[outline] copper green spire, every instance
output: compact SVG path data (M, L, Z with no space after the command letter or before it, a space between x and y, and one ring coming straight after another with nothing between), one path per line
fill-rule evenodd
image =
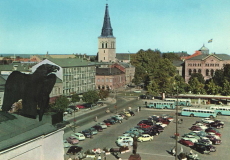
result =
M108 5L107 3L106 6L104 18L103 29L102 27L101 37L113 37L113 30L111 26L109 14Z

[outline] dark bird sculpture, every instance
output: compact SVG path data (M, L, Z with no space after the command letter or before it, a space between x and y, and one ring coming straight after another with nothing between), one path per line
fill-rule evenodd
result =
M46 108L48 108L49 102L49 96L56 81L56 76L55 72L59 71L59 67L54 65L46 64L42 64L44 65L39 66L33 74L25 74L18 71L13 71L9 76L6 82L5 86L4 99L2 109L3 112L7 112L12 109L11 108L14 103L20 101L18 100L22 100L22 104L21 115L32 118L36 119L38 113L39 117L39 121L41 121Z

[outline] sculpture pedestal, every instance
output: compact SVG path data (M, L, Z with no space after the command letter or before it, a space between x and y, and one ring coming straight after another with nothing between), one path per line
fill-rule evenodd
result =
M129 159L127 160L141 160L141 158L139 154L134 154L136 155L130 155Z

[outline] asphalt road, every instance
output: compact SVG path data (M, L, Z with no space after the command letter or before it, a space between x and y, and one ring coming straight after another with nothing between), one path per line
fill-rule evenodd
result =
M122 124L116 124L104 130L97 135L92 139L87 139L84 141L79 143L79 146L82 146L84 150L96 148L101 148L108 147L106 148L116 147L115 141L117 137L122 135L127 129L134 127L140 120L145 119L149 116L154 114L159 115L165 113L175 115L175 111L169 110L163 110L149 109L145 108L134 116L128 119L129 120L124 120ZM158 136L155 136L153 141L147 142L138 143L138 148L137 152L142 156L142 160L151 160L155 159L160 160L165 160L176 159L167 152L176 145L175 139L170 137L175 133L175 123L171 121L170 125L165 128L165 131ZM228 158L228 147L230 146L228 142L228 134L230 130L229 123L229 117L225 116L220 116L217 118L225 122L225 127L219 131L222 133L222 144L217 146L217 151L209 155L205 155L198 153L199 157L203 160L220 160ZM105 108L101 108L86 114L79 116L76 124L80 127L76 128L76 132L86 129L90 127L97 123L93 121L93 117L98 116L98 123L110 117L114 113L108 114L105 113ZM178 125L178 132L182 135L189 132L188 128L191 127L194 122L201 119L197 117L178 117L183 119L183 124ZM143 101L134 99L130 101L126 99L120 98L117 103L118 111L123 110L123 108L128 108L128 106L132 106L132 108L136 108L140 105L143 105ZM130 152L125 154L117 155L123 159L121 160L128 159ZM74 132L67 130L66 131L64 138L68 137L68 136ZM107 159L112 160L118 159L111 155L107 155ZM185 152L189 152L190 148L183 146L182 147ZM178 144L178 153L180 149L181 144ZM114 105L109 106L113 107Z

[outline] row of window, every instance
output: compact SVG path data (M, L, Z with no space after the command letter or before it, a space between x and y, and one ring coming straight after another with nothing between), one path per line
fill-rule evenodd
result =
M205 113L215 113L211 111L207 111L197 110L191 110L183 109L184 112L192 112Z
M209 67L215 67L213 66L218 67L219 67L219 64L215 63L217 64L212 63L210 64L206 63L205 66L207 67L211 66ZM194 67L198 66L201 66L201 63L188 63L188 66L196 66Z
M74 73L78 72L91 71L95 70L95 66L91 66L87 67L79 67L67 68L63 68L63 73L65 74L66 73L70 73L74 72Z
M102 45L101 47L104 48L109 48L108 43L109 42L102 42L101 46ZM110 48L115 48L115 42L111 42L111 44Z
M214 76L214 71L212 68L211 70L207 69L205 70L206 76L211 76L209 75ZM188 72L190 76L192 73L201 73L201 69L192 69L194 70L190 69L189 70Z

